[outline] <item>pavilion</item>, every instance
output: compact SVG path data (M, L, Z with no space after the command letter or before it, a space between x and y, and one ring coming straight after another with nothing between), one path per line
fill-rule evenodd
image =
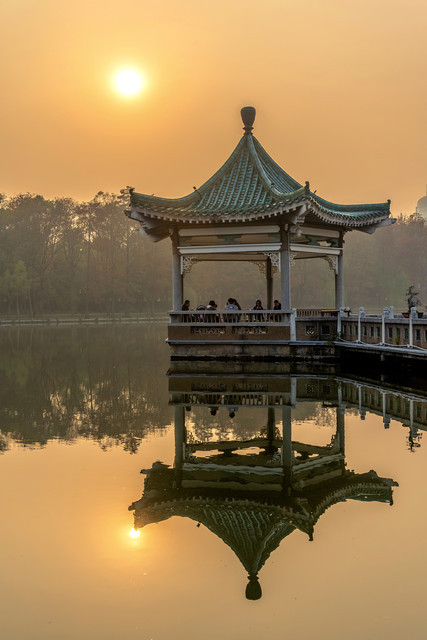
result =
M173 265L173 312L181 310L183 299L183 279L195 263L206 261L247 261L255 263L266 277L267 309L272 309L273 291L273 274L280 271L280 297L283 310L291 310L291 291L290 268L294 260L318 258L327 261L335 279L335 306L337 310L344 306L343 279L344 234L352 229L372 234L378 227L390 225L395 221L390 216L390 201L374 204L358 204L346 205L329 202L310 189L309 181L302 185L282 169L267 153L252 133L255 116L255 107L244 107L241 112L245 133L232 153L220 169L202 185L186 196L179 198L165 198L141 194L129 188L129 206L125 213L129 217L140 222L145 233L155 242L169 237L172 243Z

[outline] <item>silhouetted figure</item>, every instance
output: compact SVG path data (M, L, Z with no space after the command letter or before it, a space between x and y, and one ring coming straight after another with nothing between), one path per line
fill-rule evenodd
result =
M181 310L184 311L189 311L190 309L190 302L189 300L185 300L182 306ZM192 317L188 315L184 315L183 318L183 322L190 322L191 318Z

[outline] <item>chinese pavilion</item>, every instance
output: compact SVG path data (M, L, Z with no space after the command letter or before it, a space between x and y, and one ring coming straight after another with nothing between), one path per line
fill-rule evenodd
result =
M354 230L372 233L378 228L395 222L390 216L390 203L341 205L327 201L311 190L308 182L302 185L285 172L267 153L252 133L255 114L254 107L244 107L241 111L244 128L244 134L231 155L219 170L201 186L182 198L165 198L141 194L129 189L130 203L126 215L140 223L145 233L155 242L170 237L172 242L173 264L173 311L180 311L183 301L183 277L197 261L249 261L257 264L266 277L267 309L272 309L273 287L273 272L280 272L280 297L283 310L290 311L291 305L290 266L294 260L319 258L327 261L335 276L335 309L343 308L343 271L344 233Z

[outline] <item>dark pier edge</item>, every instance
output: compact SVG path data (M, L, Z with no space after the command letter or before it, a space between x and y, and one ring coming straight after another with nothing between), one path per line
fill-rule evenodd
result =
M198 370L202 373L211 374L216 370L224 372L246 374L268 371L277 374L305 375L306 373L355 377L361 381L381 383L384 387L397 385L404 389L418 389L427 392L426 360L423 355L408 349L408 353L393 353L372 349L356 349L335 343L334 345L317 343L312 345L304 344L300 350L298 344L293 344L284 354L256 355L253 342L247 349L233 355L229 353L221 353L218 343L207 345L206 355L191 355L188 351L172 350L171 359L171 370L184 372Z

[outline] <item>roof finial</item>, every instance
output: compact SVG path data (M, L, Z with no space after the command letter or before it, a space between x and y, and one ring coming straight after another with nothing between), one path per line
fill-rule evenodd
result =
M251 134L253 128L253 124L255 119L256 112L255 108L251 106L241 108L241 115L244 126L245 135Z
M249 574L248 577L249 582L246 586L245 594L247 599L252 600L257 600L261 598L262 594L262 590L258 580L258 576L255 574Z

